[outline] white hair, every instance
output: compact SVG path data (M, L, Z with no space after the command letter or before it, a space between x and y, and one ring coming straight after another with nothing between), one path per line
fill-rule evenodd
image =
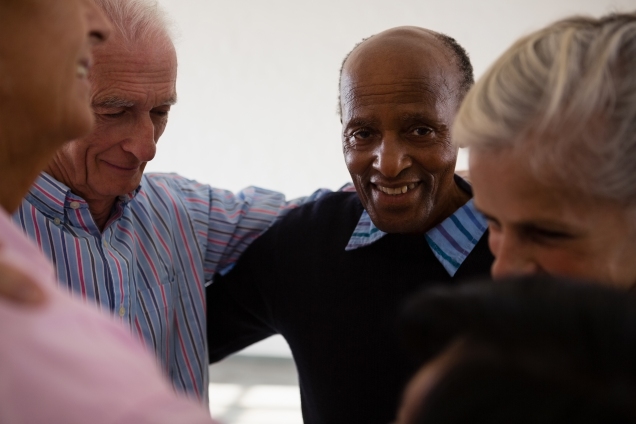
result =
M115 30L117 32L123 36L127 43L132 43L139 40L156 39L166 39L172 42L172 24L165 13L156 0L94 0L109 19Z
M460 145L482 150L514 150L528 161L529 168L537 178L566 185L590 196L632 206L636 205L636 13L608 15L602 18L574 17L560 21L521 39L505 52L469 92L458 113L453 130L453 139Z

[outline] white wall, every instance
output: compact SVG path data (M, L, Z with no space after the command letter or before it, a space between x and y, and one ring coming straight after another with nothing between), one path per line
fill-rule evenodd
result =
M415 25L446 33L457 39L470 53L477 77L508 46L521 35L564 16L576 13L599 15L611 11L636 9L636 0L274 0L159 0L176 24L179 61L178 102L171 113L169 125L160 143L157 156L146 168L152 171L173 171L212 185L235 191L252 184L282 191L290 197L302 195L318 187L338 188L349 179L341 154L339 120L336 114L338 73L343 57L361 39L394 26ZM462 155L458 167L465 170L465 159ZM265 350L277 354L279 348Z
M509 45L519 36L563 16L575 13L601 14L609 11L636 9L636 0L321 0L159 0L174 20L178 36L177 45L179 58L178 103L172 111L168 128L160 143L157 156L148 166L148 170L178 172L192 178L234 191L253 184L282 191L291 197L304 194L319 186L335 189L349 179L341 154L339 120L336 114L338 72L343 56L362 38L394 26L415 25L446 33L456 38L470 53L477 77ZM460 158L459 168L465 168L465 160Z

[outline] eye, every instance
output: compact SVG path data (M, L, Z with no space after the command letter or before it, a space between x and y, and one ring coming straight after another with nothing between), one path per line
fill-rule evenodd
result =
M170 109L169 106L168 108L154 109L151 111L152 113L153 114L160 117L167 117L169 113Z
M568 233L564 232L546 229L540 228L532 228L532 235L537 238L547 239L554 240L564 240L573 238L574 236Z
M127 110L123 109L121 110L120 110L104 112L99 113L100 116L107 118L114 118L119 117L124 115L126 111Z
M368 129L363 128L352 133L352 137L362 140L368 139L372 134L370 130Z
M419 136L424 136L428 135L432 133L432 131L430 128L426 127L417 127L412 130L412 135Z

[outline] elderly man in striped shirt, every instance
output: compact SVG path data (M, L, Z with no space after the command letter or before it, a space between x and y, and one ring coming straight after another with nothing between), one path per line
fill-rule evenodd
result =
M103 309L111 311L154 351L175 388L206 401L208 363L205 326L205 286L217 272L231 265L246 247L283 212L294 205L285 201L283 194L251 187L236 195L170 174L143 174L144 166L154 157L156 145L166 126L170 109L176 100L175 86L177 67L175 51L161 14L153 1L131 0L97 0L100 6L111 20L115 29L110 39L95 49L91 73L92 105L96 118L95 129L86 137L66 144L37 180L13 218L55 264L59 281L84 298L93 300Z
M488 249L485 219L474 209L470 185L454 174L457 150L451 139L450 129L462 98L473 83L472 67L464 50L452 38L420 28L404 27L381 32L358 45L343 63L340 88L343 152L357 193L333 193L292 211L250 246L232 271L208 287L208 330L210 355L212 362L272 334L281 333L289 344L298 368L304 423L385 423L393 421L403 386L417 367L401 352L393 329L399 308L410 293L434 283L453 284L462 279L488 275L493 258Z

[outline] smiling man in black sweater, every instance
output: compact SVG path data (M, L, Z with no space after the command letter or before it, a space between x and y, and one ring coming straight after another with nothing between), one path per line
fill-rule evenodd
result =
M245 253L233 270L207 288L208 338L211 363L271 335L282 334L290 345L299 373L304 423L387 423L394 419L403 386L417 367L403 353L395 335L395 320L401 304L414 291L435 283L452 284L461 279L487 276L493 259L487 247L487 223L473 207L470 186L454 173L457 151L449 132L460 102L473 81L472 67L464 50L452 38L416 27L399 27L378 34L357 45L343 63L340 85L343 152L356 192L337 192L292 211L263 235Z

